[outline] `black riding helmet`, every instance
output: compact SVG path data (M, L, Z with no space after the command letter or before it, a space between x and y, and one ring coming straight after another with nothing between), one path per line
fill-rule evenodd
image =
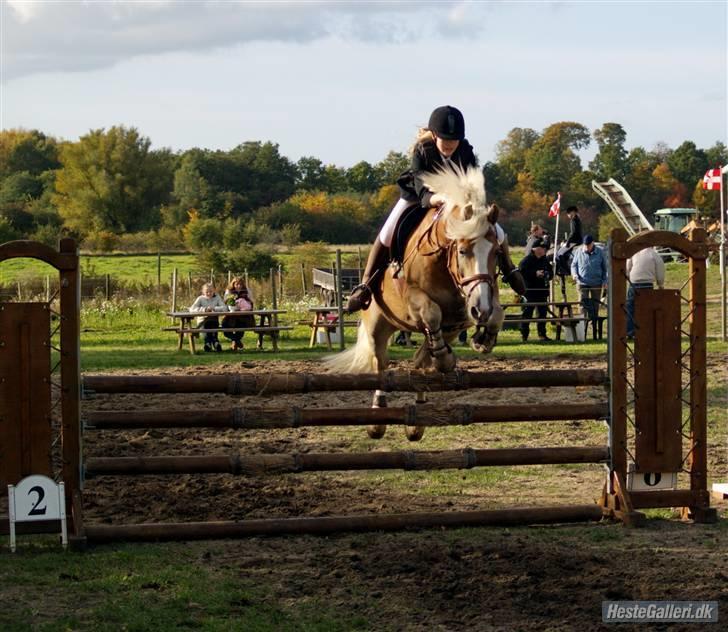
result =
M463 140L465 137L465 127L464 118L461 112L457 108L447 105L436 108L431 114L428 125L428 129L433 132L439 137L446 140Z

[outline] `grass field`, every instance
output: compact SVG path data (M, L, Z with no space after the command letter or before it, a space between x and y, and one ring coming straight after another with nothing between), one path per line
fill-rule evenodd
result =
M437 620L442 613L466 607L457 598L482 586L475 609L510 614L511 626L501 621L502 629L520 629L518 616L526 612L537 629L568 629L564 619L553 612L554 604L567 604L576 611L586 598L593 621L599 621L601 599L656 598L711 598L724 589L723 563L728 522L685 528L669 518L670 510L652 510L650 527L637 533L612 525L541 528L431 530L417 533L340 535L323 538L255 538L241 542L213 542L99 546L84 554L60 552L53 536L23 537L19 554L0 553L0 628L4 630L200 630L309 631L433 629L477 629L470 620L460 627ZM125 299L83 301L80 364L83 372L148 371L249 362L263 367L268 360L319 360L329 353L323 346L308 349L309 328L304 325L283 333L278 354L267 339L265 351L256 351L252 336L246 334L246 351L190 355L187 348L177 352L175 334L160 331L171 322L164 316L169 301ZM414 496L463 495L475 488L504 487L509 493L524 494L522 487L535 484L545 493L569 483L573 465L544 470L538 467L486 468L467 472L426 472L415 474L417 483L410 491L412 473L388 472L363 473L365 483L395 494L407 488ZM502 364L561 362L583 367L606 361L607 341L521 343L518 331L502 331L493 358ZM93 258L94 274L124 275L132 283L156 282L156 257L138 258ZM714 445L724 445L728 435L725 416L728 388L719 375L708 373L709 434ZM351 449L373 449L365 435L332 428L328 440ZM532 441L537 430L517 424L498 439L502 446ZM163 257L163 276L173 269L195 272L192 256ZM292 298L285 301L283 323L307 317L306 303ZM19 259L0 265L0 274L30 275ZM454 435L432 432L427 448L448 448ZM668 285L683 283L687 267L668 264ZM576 429L589 439L604 437L604 427L596 422ZM711 338L707 348L711 357L726 358L728 345ZM711 267L708 278L708 295L719 294L718 269ZM713 305L709 313L709 330L715 335L721 314ZM390 354L396 359L410 359L414 351L393 346ZM548 595L548 605L534 603L535 614L528 609L541 589ZM455 348L461 360L480 358L466 347ZM165 438L153 433L151 439L166 448ZM138 498L139 505L156 502L152 496ZM353 328L346 336L347 346L355 341ZM654 567L655 576L645 578L640 574ZM726 476L724 460L722 469L711 476Z

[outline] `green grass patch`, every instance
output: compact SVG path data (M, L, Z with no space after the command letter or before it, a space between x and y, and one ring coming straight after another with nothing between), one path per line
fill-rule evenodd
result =
M225 564L216 562L216 547L201 557L182 544L106 547L83 553L61 553L41 545L23 545L28 536L23 536L19 554L4 557L0 572L0 580L5 588L0 596L0 626L4 631L25 630L176 630L188 628L206 630L309 630L313 631L363 629L366 622L334 609L318 599L303 599L293 604L275 603L269 587L255 577L242 575Z

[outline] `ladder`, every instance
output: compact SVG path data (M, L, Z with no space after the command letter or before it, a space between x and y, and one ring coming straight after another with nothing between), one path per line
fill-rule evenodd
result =
M612 178L605 182L592 181L592 189L605 200L610 208L615 214L631 237L643 230L653 230L652 226L634 201L621 184Z

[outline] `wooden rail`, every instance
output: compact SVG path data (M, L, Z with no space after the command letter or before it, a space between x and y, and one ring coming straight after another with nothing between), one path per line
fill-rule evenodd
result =
M201 409L197 410L107 411L89 413L85 417L85 430L168 428L203 428L265 429L319 426L353 426L375 424L418 426L450 426L480 423L520 422L571 420L606 419L608 415L608 402L548 405L494 405L488 406L419 404L405 407L359 408L333 408L329 409L288 407L282 408L236 407L219 410Z
M302 393L322 391L358 391L362 390L403 391L445 391L475 388L553 387L558 386L607 386L606 371L599 369L560 369L547 371L537 370L477 372L459 370L448 374L435 374L422 371L399 372L395 371L357 375L294 373L260 375L256 374L156 376L90 375L83 378L84 392L109 393L185 393L216 392L237 395L255 395L277 393Z
M86 478L101 476L212 473L227 473L237 475L255 475L293 473L319 471L337 471L394 469L411 470L466 469L485 466L563 464L568 463L603 463L609 458L609 449L605 446L591 447L566 447L475 449L468 448L460 450L346 453L310 453L204 456L106 457L88 458L85 463Z

